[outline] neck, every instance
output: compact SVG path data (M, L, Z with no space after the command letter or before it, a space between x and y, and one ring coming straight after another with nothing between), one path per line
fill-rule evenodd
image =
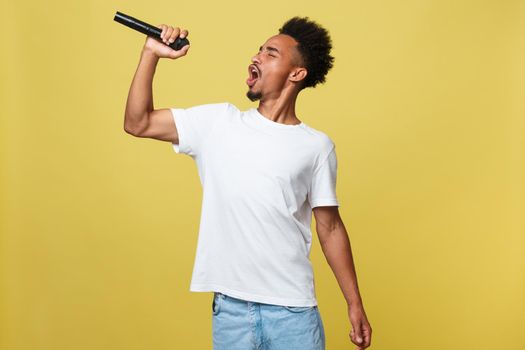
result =
M299 124L302 122L296 117L295 110L295 105L297 97L297 92L290 88L281 91L279 95L275 97L267 97L260 100L257 110L264 116L272 121L284 124L293 125Z

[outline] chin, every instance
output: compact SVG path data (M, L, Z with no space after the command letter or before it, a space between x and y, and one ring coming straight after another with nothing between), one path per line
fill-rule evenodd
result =
M246 94L247 98L251 100L253 102L261 99L262 98L262 94L259 90L259 92L255 92L250 89Z

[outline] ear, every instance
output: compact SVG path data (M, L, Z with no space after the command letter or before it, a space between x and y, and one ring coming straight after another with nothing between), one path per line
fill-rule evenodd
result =
M306 68L300 67L298 67L291 72L288 79L294 82L299 82L304 79L305 79L307 75L307 71Z

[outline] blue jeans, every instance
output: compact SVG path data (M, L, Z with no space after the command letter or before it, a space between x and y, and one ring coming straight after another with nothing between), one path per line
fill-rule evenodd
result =
M212 324L213 350L325 350L325 339L324 328L318 306L302 307L296 307L267 304L239 299L214 291L212 307Z

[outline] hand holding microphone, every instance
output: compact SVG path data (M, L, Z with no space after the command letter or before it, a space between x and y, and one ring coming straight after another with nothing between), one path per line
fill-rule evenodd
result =
M174 50L168 45L173 43L178 38L182 39L186 38L188 34L188 30L177 27L169 26L165 24L158 25L162 30L160 37L161 43L156 39L152 37L148 36L145 43L144 48L154 53L157 57L162 58L167 58L176 59L186 55L189 49L190 45L188 43L179 50Z
M146 42L144 48L150 51L160 58L163 57L175 59L185 55L189 48L189 42L187 38L188 32L187 30L182 30L178 27L174 27L163 24L158 28L121 12L117 11L114 17L114 20L130 28L147 35Z

